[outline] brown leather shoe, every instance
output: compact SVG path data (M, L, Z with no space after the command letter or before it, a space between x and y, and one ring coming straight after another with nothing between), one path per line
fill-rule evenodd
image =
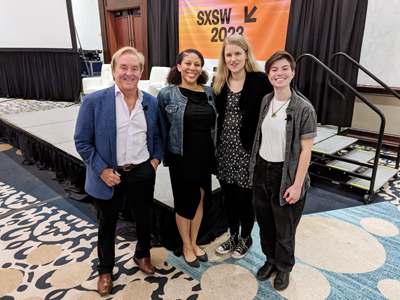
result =
M146 274L151 275L155 274L154 266L152 265L149 257L144 258L140 259L134 256L133 257L134 262L138 265L140 270Z
M105 274L99 275L98 286L98 291L101 296L109 294L113 286L112 278L111 277L111 273L109 273Z

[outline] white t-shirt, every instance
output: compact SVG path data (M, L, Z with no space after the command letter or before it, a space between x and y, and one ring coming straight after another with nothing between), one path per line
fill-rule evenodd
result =
M286 135L286 117L287 119L286 110L287 106L289 105L290 99L285 102L279 101L273 98L269 106L267 115L266 115L261 127L261 131L262 135L261 144L259 154L264 160L271 162L283 162L285 159ZM272 117L274 111L276 115Z

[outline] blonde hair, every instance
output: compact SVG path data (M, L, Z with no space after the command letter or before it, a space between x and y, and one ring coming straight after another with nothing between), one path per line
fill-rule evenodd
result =
M225 61L225 49L228 44L236 45L243 49L247 53L247 58L245 64L245 68L246 72L263 72L257 62L250 45L247 41L242 35L235 34L227 37L224 41L222 46L220 55L218 65L217 71L214 79L213 90L216 95L220 94L223 87L227 81L230 73Z
M116 52L114 54L112 57L111 64L111 68L114 73L116 66L118 58L122 55L127 53L133 55L135 55L138 59L139 61L140 71L143 71L144 69L145 58L144 58L143 54L136 49L132 47L127 46L120 49Z

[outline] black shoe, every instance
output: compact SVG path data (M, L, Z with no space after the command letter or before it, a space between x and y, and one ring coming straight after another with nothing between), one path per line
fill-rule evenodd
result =
M216 252L220 254L226 254L234 250L235 249L238 242L238 237L239 233L238 232L234 232L236 233L231 234L229 239L223 243L219 245L216 249Z
M267 261L258 271L256 277L258 280L263 281L264 281L270 278L273 272L277 271L277 269L275 265L273 265Z
M183 254L185 262L190 266L193 267L197 268L200 267L200 262L198 258L197 257L194 261L190 262L187 261L184 255Z
M207 253L202 254L204 255L197 256L198 260L201 262L206 262L208 261L208 257Z
M252 238L250 234L249 236L243 239L241 236L239 236L238 243L232 253L232 258L236 259L240 259L244 257L248 252L250 248L252 245Z
M285 290L288 287L289 283L289 278L290 272L286 272L278 270L277 274L274 281L274 288L279 291Z

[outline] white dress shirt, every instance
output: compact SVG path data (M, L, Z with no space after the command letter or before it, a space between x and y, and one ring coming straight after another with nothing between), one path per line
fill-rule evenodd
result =
M149 159L150 155L147 146L147 124L142 104L143 96L142 92L138 89L138 98L134 108L130 114L129 109L127 104L124 99L124 96L116 84L115 86L116 119L117 131L117 162L118 166L122 166L126 164L139 164Z

